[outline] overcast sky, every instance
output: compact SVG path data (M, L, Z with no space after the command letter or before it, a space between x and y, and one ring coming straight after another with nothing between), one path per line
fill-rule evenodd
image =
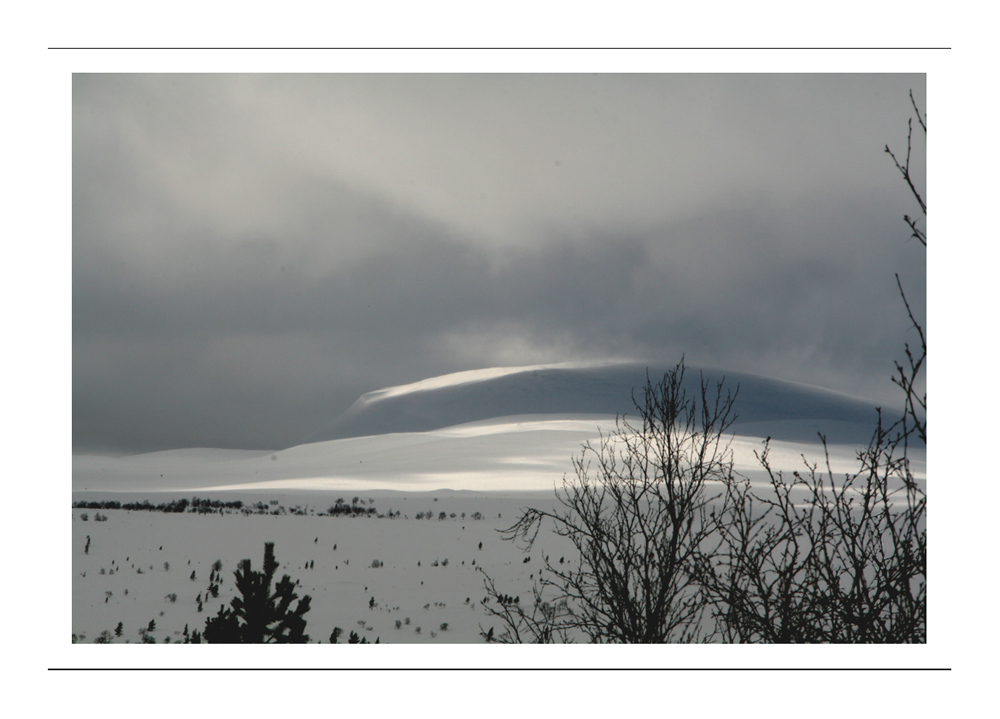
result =
M900 273L915 311L924 313L926 261L901 217L919 212L883 146L905 153L910 89L924 110L923 75L129 75L73 76L73 452L129 453L190 446L277 449L295 444L343 412L362 392L455 371L485 367L619 357L725 368L815 384L888 403L899 396L888 378L911 333L892 273ZM914 158L923 179L923 137L918 135Z

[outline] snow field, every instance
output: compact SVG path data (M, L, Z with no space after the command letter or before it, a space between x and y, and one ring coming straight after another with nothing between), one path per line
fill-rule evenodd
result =
M183 628L200 629L222 604L228 605L235 592L233 573L241 559L250 558L254 569L261 569L265 541L273 541L280 566L275 580L286 573L299 582L298 594L312 597L306 628L312 642L327 643L335 625L343 629L342 643L352 630L372 642L393 643L481 643L480 623L487 629L491 623L481 605L485 593L480 566L507 592L527 600L541 564L541 553L570 555L571 547L558 537L542 535L527 564L523 553L494 530L511 525L523 506L551 504L552 495L523 497L455 494L386 494L372 498L379 512L401 511L400 519L370 517L169 513L132 510L73 510L72 550L73 582L72 631L80 642L91 643L105 630L113 633L120 621L124 631L113 643L137 643L151 619L157 627L150 635L159 643L183 641ZM216 560L223 562L218 598L208 597L209 575ZM203 598L203 612L197 609L198 594ZM106 521L94 521L97 513L108 517ZM415 519L419 512L432 518ZM89 552L83 551L90 536ZM483 519L471 518L478 511Z

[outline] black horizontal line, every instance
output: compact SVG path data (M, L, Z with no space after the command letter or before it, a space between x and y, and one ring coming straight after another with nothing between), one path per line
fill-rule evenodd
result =
M952 671L951 667L681 667L677 668L669 667L495 667L346 667L342 668L320 667L158 667L50 667L48 671L336 671L348 672L353 671L509 671L515 672L554 671L624 671L628 672L643 671L678 672L767 672L780 671L803 672L842 671L861 672L907 672Z
M951 50L951 46L909 47L825 46L821 47L811 46L716 47L707 46L649 47L463 47L278 47L200 47L167 46L155 47L111 46L101 47L79 46L52 46L48 50L283 50L345 50L349 51L368 50L382 51L387 50L428 50L432 51L451 50L467 51L474 50L492 51L499 50L611 50L615 51L630 50L762 50L888 50L901 51L924 50Z

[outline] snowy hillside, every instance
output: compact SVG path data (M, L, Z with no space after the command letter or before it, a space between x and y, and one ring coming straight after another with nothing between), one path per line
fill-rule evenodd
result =
M79 456L73 458L73 492L134 492L230 490L335 490L348 489L420 491L439 489L481 490L549 490L571 469L570 457L580 451L580 445L613 427L616 413L634 414L631 390L645 382L646 367L635 364L603 364L499 368L454 374L366 394L314 441L279 451L177 450L119 458ZM742 374L726 373L727 386L739 386L734 446L737 468L750 474L759 469L754 455L763 437L773 437L771 459L777 469L801 469L801 454L819 460L817 430L829 437L834 470L850 468L856 446L869 438L876 408L862 401L822 389ZM686 379L696 387L699 371L688 368ZM705 372L712 382L722 373Z
M595 414L599 415L636 414L631 393L641 390L647 379L647 364L636 363L542 365L520 368L496 368L452 374L407 385L387 388L365 394L336 421L307 439L311 442L397 432L421 432L476 421L512 415ZM825 432L833 442L864 442L870 434L875 406L861 400L824 389L746 374L688 367L684 376L690 396L697 392L700 371L712 385L723 378L731 391L739 387L737 433L812 441L817 430ZM655 382L662 377L668 366L648 366L649 377Z

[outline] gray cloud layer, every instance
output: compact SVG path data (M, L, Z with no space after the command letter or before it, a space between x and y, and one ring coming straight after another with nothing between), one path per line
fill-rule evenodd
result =
M73 87L73 451L131 452L185 446L277 448L295 443L336 416L364 391L466 368L617 356L687 361L805 381L889 402L895 395L887 377L910 335L892 274L899 271L916 308L923 313L925 264L900 218L915 209L882 146L905 150L910 88L923 104L923 76L592 76L588 75L124 76L77 75Z

